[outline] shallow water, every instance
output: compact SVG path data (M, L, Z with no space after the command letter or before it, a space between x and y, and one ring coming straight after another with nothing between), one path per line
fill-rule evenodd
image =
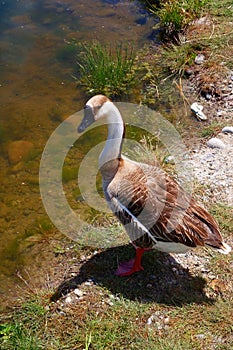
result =
M0 295L7 303L7 297L14 294L15 282L19 282L16 276L17 271L27 268L33 261L39 270L40 262L40 250L44 248L40 243L47 239L44 235L51 227L41 201L38 180L38 171L41 154L48 138L52 132L64 118L77 110L81 110L86 99L85 94L78 88L72 76L74 67L68 61L59 59L59 52L64 46L66 41L74 40L82 42L97 39L103 43L114 42L127 42L132 41L136 47L141 47L148 42L154 20L145 12L143 7L136 1L124 1L92 0L78 1L74 0L60 1L44 1L12 0L0 2L0 14L1 18L0 27L0 66L1 72L0 89L1 93L0 132L0 235L1 243L0 252L1 256L0 273ZM25 140L34 146L26 160L15 161L9 158L10 145L17 140Z

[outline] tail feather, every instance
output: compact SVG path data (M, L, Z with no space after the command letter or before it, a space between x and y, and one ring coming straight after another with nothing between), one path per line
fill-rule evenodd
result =
M232 250L230 246L224 242L222 242L222 246L221 248L217 248L218 251L223 254L227 254L231 252L231 250Z

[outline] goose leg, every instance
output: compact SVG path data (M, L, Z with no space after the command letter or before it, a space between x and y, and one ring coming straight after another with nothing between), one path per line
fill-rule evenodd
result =
M115 273L118 276L128 276L134 273L139 271L144 270L144 269L141 264L141 260L144 252L150 250L150 248L144 248L136 247L136 257L127 262L123 262L119 264L118 268Z

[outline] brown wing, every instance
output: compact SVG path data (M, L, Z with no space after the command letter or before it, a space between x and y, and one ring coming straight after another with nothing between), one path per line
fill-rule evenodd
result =
M222 240L217 223L213 218L205 209L201 207L171 178L158 167L133 162L125 160L121 160L119 168L114 178L107 188L108 195L110 199L110 206L115 214L125 227L131 239L139 246L149 247L158 241L181 243L190 247L202 246L206 244L217 248L221 247Z

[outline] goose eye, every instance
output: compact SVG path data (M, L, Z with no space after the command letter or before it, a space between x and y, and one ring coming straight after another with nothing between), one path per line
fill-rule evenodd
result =
M98 113L98 112L102 106L101 105L98 105L94 106L94 112L95 114Z

